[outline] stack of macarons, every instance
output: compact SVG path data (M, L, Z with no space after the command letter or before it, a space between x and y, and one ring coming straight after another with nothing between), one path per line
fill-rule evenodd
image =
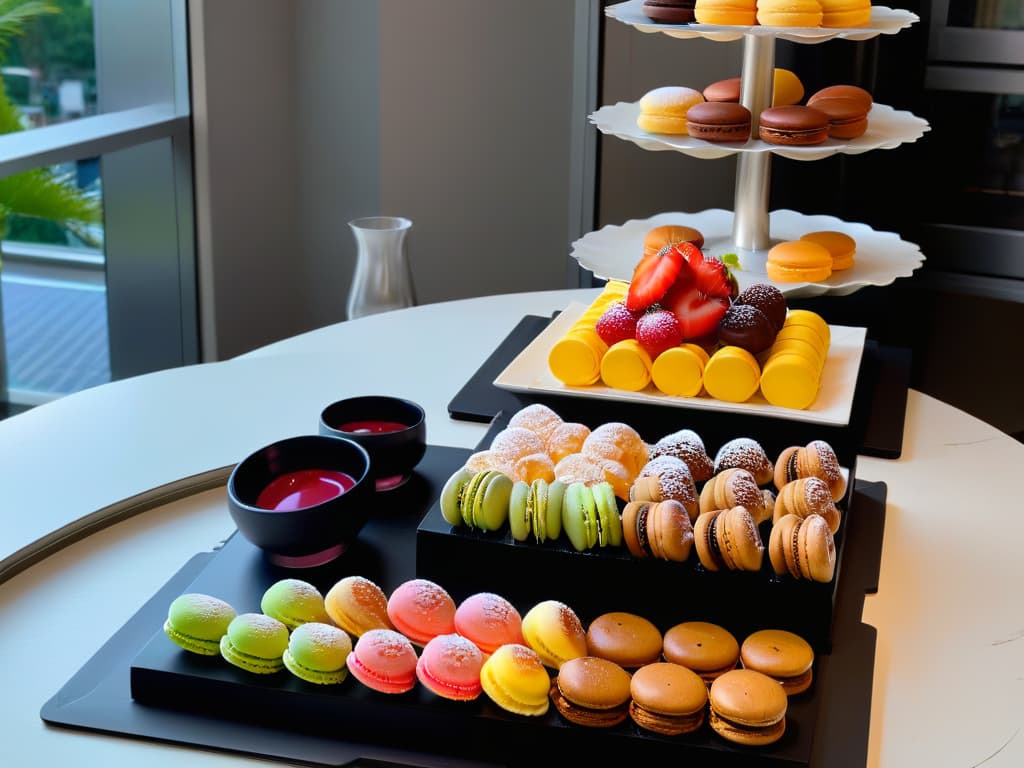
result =
M790 311L765 359L761 375L760 385L761 393L769 403L781 407L797 409L805 409L811 406L817 397L831 340L831 331L818 313L803 309Z
M568 386L584 386L595 383L600 378L600 361L608 347L596 333L595 323L610 303L624 299L628 288L628 283L610 280L581 316L553 346L548 355L548 364L552 374Z

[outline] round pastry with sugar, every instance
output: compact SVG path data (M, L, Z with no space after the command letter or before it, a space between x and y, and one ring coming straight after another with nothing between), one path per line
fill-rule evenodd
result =
M774 465L759 442L749 437L738 437L728 441L721 446L716 454L714 470L716 474L731 468L742 468L751 473L759 486L770 484L774 477Z
M714 474L714 465L707 453L703 440L694 430L683 429L660 438L651 448L650 453L651 458L666 455L674 456L684 461L688 466L695 482L703 482Z
M687 464L677 457L665 455L650 460L640 471L630 490L629 497L630 501L648 501L659 502L671 499L680 502L686 510L691 519L695 519L699 508L699 498L691 472Z
M528 429L538 435L542 441L547 441L554 430L563 423L562 419L554 410L547 406L539 403L533 403L519 410L509 419L508 426Z

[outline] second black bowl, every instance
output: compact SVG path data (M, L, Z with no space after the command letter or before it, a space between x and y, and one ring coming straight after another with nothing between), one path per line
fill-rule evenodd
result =
M370 456L372 474L378 491L389 490L403 485L426 452L426 435L425 414L423 408L412 401L390 396L371 395L343 399L329 405L321 412L318 432L322 435L345 438L360 444Z

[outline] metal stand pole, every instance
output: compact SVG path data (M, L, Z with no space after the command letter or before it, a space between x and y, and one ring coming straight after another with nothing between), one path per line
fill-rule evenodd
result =
M738 157L734 199L733 243L737 248L747 250L765 250L770 246L768 209L771 152L741 152ZM758 118L762 110L771 105L774 74L774 50L775 40L773 36L746 33L744 39L740 102L751 112L751 134L755 139L758 134Z

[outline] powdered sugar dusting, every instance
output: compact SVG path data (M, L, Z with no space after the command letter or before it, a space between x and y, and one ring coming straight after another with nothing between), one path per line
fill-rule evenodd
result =
M401 586L397 591L402 590L410 592L415 610L423 614L429 614L442 609L450 605L454 607L452 599L448 593L439 585L431 581L423 579L414 579Z
M581 622L575 612L565 604L558 602L556 606L558 613L558 618L560 625L567 636L580 635L584 634Z
M366 650L380 657L392 659L410 655L414 661L416 657L414 648L408 638L396 631L384 629L374 629L363 634L357 642L357 649Z
M809 509L813 512L820 510L826 510L833 506L833 501L830 489L825 481L817 477L802 478L804 499L806 499Z
M543 440L535 433L522 427L507 427L499 432L493 439L490 448L491 452L502 458L511 459L535 453L544 453L544 447Z
M827 442L820 440L813 440L807 446L808 449L813 451L817 454L822 474L829 483L837 481L841 476L840 468L837 457L833 449Z
M657 477L663 499L671 499L683 502L697 503L698 497L693 477L688 465L682 459L669 455L662 455L652 459L640 470L639 477Z
M703 441L697 433L688 429L684 429L663 437L655 443L650 452L651 458L666 455L676 456L688 465L694 480L699 481L705 480L713 474L714 466L706 451Z
M179 596L172 604L172 610L186 610L194 617L207 621L220 619L226 616L232 617L236 614L234 610L227 602L215 597L200 593L190 593Z
M546 440L550 435L562 422L561 417L549 407L535 402L518 411L510 418L508 426L528 429L538 435L542 440Z
M730 468L741 468L746 469L756 475L763 472L771 472L772 464L760 443L749 437L737 437L723 444L716 455L715 462L715 472L718 473Z

